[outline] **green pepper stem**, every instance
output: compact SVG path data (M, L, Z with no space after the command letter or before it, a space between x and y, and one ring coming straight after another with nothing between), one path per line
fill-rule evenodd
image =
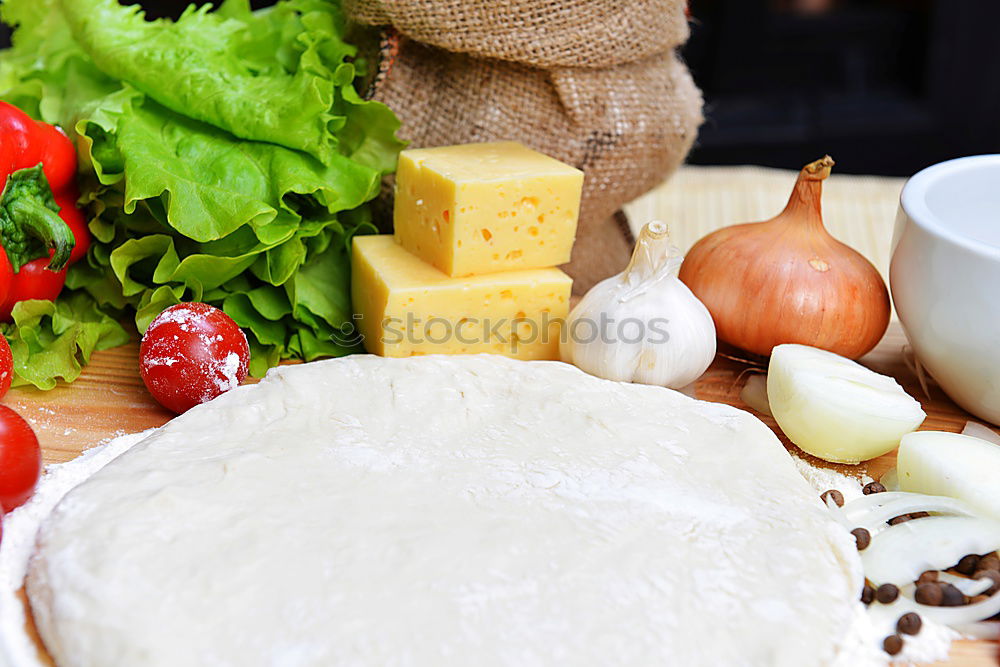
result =
M31 197L19 197L10 202L8 210L13 218L26 232L37 238L54 251L47 268L53 271L60 271L66 266L75 245L75 239L72 231L58 214Z

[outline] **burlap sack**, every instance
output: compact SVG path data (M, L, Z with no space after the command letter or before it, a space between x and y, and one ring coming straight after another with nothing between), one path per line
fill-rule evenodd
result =
M639 60L668 51L685 42L688 36L685 1L669 0L481 0L344 0L345 9L356 21L370 25L390 25L412 39L450 51L465 53L479 57L519 62L539 67L606 67Z
M500 6L490 0L354 0L347 5L356 19L370 22L397 21L417 31L422 38L495 56L501 53L500 43L507 43L506 61L451 52L406 38L395 44L372 95L395 110L403 123L401 134L416 147L485 141L516 140L582 169L586 174L578 233L571 263L565 268L574 279L574 292L583 293L600 280L625 268L633 240L617 211L624 204L659 183L682 161L693 143L701 119L702 96L672 48L687 36L682 2L571 0L548 3L520 0ZM572 21L574 8L585 8L587 16L598 16L591 39L607 33L609 25L621 25L623 43L632 45L633 53L641 53L639 36L646 34L637 12L652 12L654 4L664 16L646 16L648 25L675 27L671 39L657 35L658 52L635 61L619 62L620 53L604 44L594 44L580 36L587 25ZM536 53L547 62L571 57L561 44L574 44L583 50L576 67L540 67L515 61L510 55ZM492 25L492 40L477 41L450 33L457 28L433 30L433 21L472 25L471 34L487 35ZM609 66L596 66L603 51ZM594 7L602 7L607 15L592 13ZM572 36L557 34L574 26Z

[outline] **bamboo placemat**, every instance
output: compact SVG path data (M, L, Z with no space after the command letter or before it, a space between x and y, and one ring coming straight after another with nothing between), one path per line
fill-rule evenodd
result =
M684 166L668 181L624 208L634 229L655 218L670 224L673 241L684 253L702 236L722 226L769 219L783 209L795 181L796 172L752 166L730 167L708 167ZM823 205L825 222L831 234L868 257L887 280L893 228L900 192L906 179L869 176L839 175L835 173L825 183Z

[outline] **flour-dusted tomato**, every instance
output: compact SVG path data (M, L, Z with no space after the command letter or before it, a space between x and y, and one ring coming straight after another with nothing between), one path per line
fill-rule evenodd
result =
M6 338L0 333L0 398L4 397L9 389L13 378L13 362L12 351Z
M33 492L41 473L42 457L38 441L30 425L16 412L5 406L0 406L0 505L4 512L9 512L27 501Z
M140 373L147 388L162 406L177 413L182 413L194 406L208 401L240 384L247 375L250 353L246 336L236 323L221 310L204 303L182 303L166 309L151 323L142 340L140 350Z

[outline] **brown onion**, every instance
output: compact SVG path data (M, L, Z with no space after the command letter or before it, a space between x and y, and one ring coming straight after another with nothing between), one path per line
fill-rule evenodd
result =
M822 182L828 177L834 160L827 156L802 168L785 210L769 221L736 225L717 230L698 241L685 258L678 276L711 311L720 340L759 355L769 355L774 346L785 343L798 343L825 349L855 360L873 348L885 334L890 316L890 302L886 285L875 267L861 254L832 237L824 227L821 211Z

